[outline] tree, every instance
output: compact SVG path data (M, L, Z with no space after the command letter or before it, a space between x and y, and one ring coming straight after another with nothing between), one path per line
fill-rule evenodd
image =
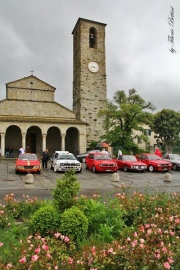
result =
M154 105L150 102L145 102L145 100L140 97L135 89L130 89L127 96L123 90L115 92L113 97L113 101L108 101L107 108L106 110L101 110L99 113L100 116L106 116L103 125L105 130L105 134L101 137L107 140L112 146L116 146L120 145L130 150L134 150L137 146L134 139L141 139L147 142L148 138L145 133L145 128L144 130L143 125L150 125L153 119L153 114L147 111L149 110L153 111L155 109ZM133 132L138 130L138 135Z
M173 110L167 109L163 109L162 111L155 114L154 117L153 125L151 125L151 127L157 136L156 137L157 144L163 147L166 151L171 152L173 146L179 145L180 141L180 136L179 138L180 130L180 113Z

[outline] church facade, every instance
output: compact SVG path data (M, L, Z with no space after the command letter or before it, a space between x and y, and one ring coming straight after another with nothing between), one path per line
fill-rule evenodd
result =
M105 24L80 18L79 18L72 32L73 36L73 112L62 105L55 102L54 95L56 88L32 75L6 84L6 99L0 101L0 142L1 156L5 156L5 148L14 148L14 157L19 156L19 148L24 147L27 152L33 152L39 155L48 147L50 154L53 154L55 150L66 150L75 154L86 152L87 145L93 140L98 141L103 133L102 123L102 119L97 116L100 109L104 109L106 105L106 76L105 53Z
M51 155L56 150L68 150L76 155L80 151L86 151L86 129L87 123L84 122L76 118L74 112L68 109L54 101L54 94L56 89L52 86L32 75L16 81L14 81L6 84L6 99L0 101L0 140L1 156L5 156L5 148L14 148L14 156L18 156L19 152L19 148L24 147L27 152L32 152L41 155L42 151L48 148Z

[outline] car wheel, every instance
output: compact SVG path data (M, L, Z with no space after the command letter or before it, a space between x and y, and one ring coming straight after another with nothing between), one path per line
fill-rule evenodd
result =
M54 172L57 173L58 172L57 167L58 166L54 165Z
M84 162L85 164L86 159L84 156L82 159L83 164Z
M93 164L93 172L96 173L96 168Z
M51 165L51 169L53 169L52 163Z
M18 172L19 171L15 170L15 174L18 174Z
M173 170L177 170L177 165L175 164L173 164L172 168Z
M124 171L127 172L128 171L128 167L126 166L124 166Z
M149 167L149 171L152 172L154 171L154 168L151 164Z

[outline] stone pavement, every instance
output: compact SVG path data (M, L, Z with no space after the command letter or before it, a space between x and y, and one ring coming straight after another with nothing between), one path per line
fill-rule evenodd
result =
M116 192L123 192L119 188L120 184L125 183L126 186L131 186L132 189L143 193L146 189L151 190L173 192L180 192L180 171L171 171L172 182L164 182L164 172L155 172L151 173L147 171L143 173L137 172L130 172L118 171L120 182L112 182L112 173L94 173L90 170L86 170L83 163L83 168L82 173L77 174L78 181L80 182L80 194L92 194L96 192L100 193L113 191ZM25 181L26 174L15 174L15 159L4 159L0 158L0 197L10 192L15 193L21 193L32 194L38 196L38 194L45 194L44 197L52 197L52 191L55 187L58 178L62 178L63 173L54 173L54 171L50 169L50 164L48 170L42 170L40 174L34 174L34 184L26 184Z

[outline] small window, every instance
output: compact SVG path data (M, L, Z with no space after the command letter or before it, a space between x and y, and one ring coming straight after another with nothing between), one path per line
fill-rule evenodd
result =
M97 43L96 30L94 27L91 27L89 31L89 47L92 48L96 48Z

